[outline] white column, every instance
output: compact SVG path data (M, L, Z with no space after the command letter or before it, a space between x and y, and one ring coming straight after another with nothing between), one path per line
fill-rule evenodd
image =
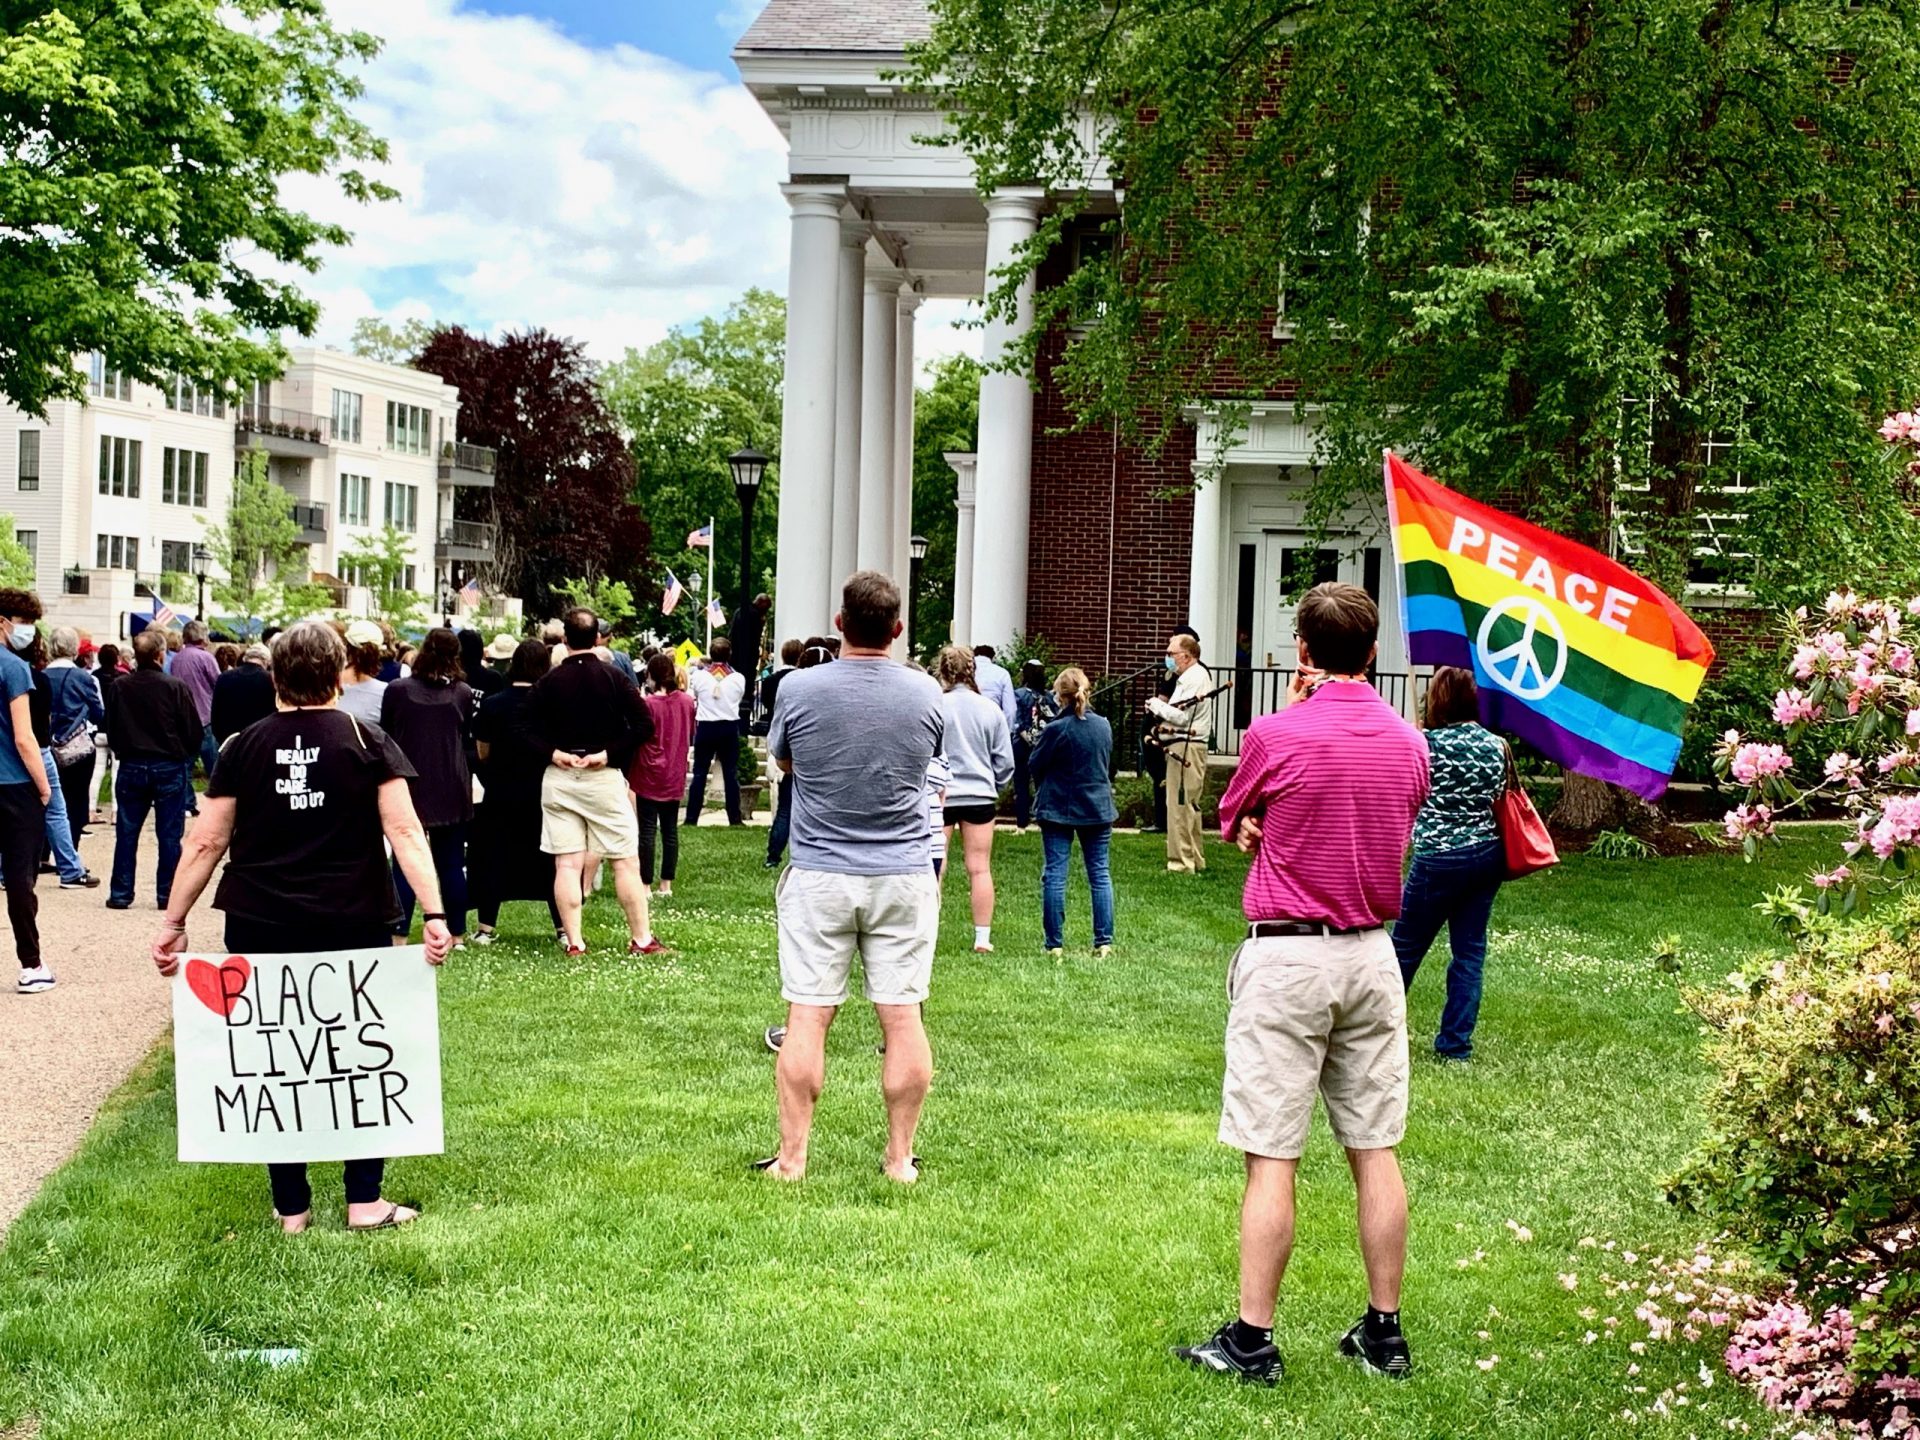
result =
M993 535L992 543L975 549L973 569L973 607L969 632L956 634L960 643L1003 645L1027 625L1027 579L1031 503L1032 391L1026 374L995 369L1031 323L1035 282L1030 270L1021 280L1013 315L988 318L984 329L983 359L988 368L980 383L977 484L978 512ZM1033 235L1043 194L1042 190L1002 190L987 198L987 289L998 286L1000 272L1014 262L1021 246Z
M828 605L836 409L834 386L843 186L792 183L783 188L791 209L790 257L776 555L776 608L778 633L801 636L828 633L833 611Z
M856 569L861 461L861 393L865 248L870 232L864 221L843 222L837 284L835 386L835 442L831 507L831 543L828 566L827 599L829 617L837 612L844 580Z
M965 452L945 452L943 457L956 474L956 535L952 630L949 640L970 649L974 642L975 511L977 454Z
M915 314L922 298L908 290L899 297L895 350L894 455L894 530L890 573L903 581L910 575L910 538L913 532L914 405L916 373L914 355Z
M898 324L898 298L902 278L898 272L876 268L869 271L865 279L864 328L862 359L861 447L856 558L858 568L891 572L894 540L895 358Z
M1225 518L1226 476L1223 466L1196 464L1189 571L1189 596L1186 622L1206 639L1210 655L1232 653L1220 644L1226 637L1221 624L1221 557Z

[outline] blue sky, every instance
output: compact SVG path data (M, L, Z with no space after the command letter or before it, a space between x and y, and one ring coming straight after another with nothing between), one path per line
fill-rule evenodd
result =
M549 19L574 38L595 46L627 44L665 56L693 68L713 70L733 78L734 72L728 56L733 41L746 26L735 22L753 9L749 0L735 6L663 3L659 0L635 0L631 3L606 3L602 0L533 0L522 5L492 0L472 8L494 14L527 14Z

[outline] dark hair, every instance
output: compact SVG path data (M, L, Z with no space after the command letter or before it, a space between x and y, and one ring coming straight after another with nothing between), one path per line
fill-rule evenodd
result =
M284 633L282 627L269 626L262 629L260 642L271 647L274 641L280 634Z
M136 668L160 669L166 650L166 640L158 627L149 626L132 639Z
M478 631L471 628L466 628L458 631L458 641L464 678L475 674L485 667L485 648Z
M598 638L597 618L591 609L582 606L569 609L563 617L563 634L568 650L581 651L594 649Z
M271 650L271 672L279 698L292 706L322 706L335 697L339 689L339 675L346 659L344 640L330 624L309 620L277 632Z
M543 641L530 639L521 641L517 646L510 660L507 672L508 683L525 684L536 683L550 671L552 658L551 647Z
M1436 669L1430 680L1423 704L1424 728L1437 729L1459 723L1479 720L1477 685L1472 671L1459 667L1443 666Z
M802 641L798 639L788 639L782 644L780 652L781 663L791 667L796 665L804 647Z
M34 592L10 587L0 590L0 616L37 622L42 618L43 612L40 600Z
M1325 582L1310 589L1300 602L1296 614L1296 633L1305 643L1312 666L1333 675L1357 675L1366 668L1377 639L1379 618L1376 604L1364 589L1344 582Z
M730 639L723 636L712 640L710 659L723 664L730 664L732 659L732 645Z
M997 652L994 646L982 644L972 647L972 654L978 659L996 660Z
M1047 679L1044 665L1040 661L1031 659L1023 663L1021 675L1021 685L1025 688L1038 692L1044 692L1047 687Z
M222 643L215 647L214 653L218 665L222 672L232 669L239 663L242 652L239 646L229 643Z
M366 642L358 645L346 643L347 660L353 671L364 679L376 679L386 659L382 644L374 642Z
M662 652L657 652L646 660L646 672L650 681L663 693L673 692L679 689L677 666L673 655Z
M115 644L109 643L99 647L96 656L96 666L101 672L116 673L121 657L120 648Z
M465 672L461 660L459 640L453 631L444 627L437 627L427 632L412 662L412 676L430 684L445 684L465 679Z
M824 637L814 636L807 639L796 662L796 668L813 668L821 664L830 662L836 658Z
M847 643L866 649L883 649L892 642L901 607L901 595L898 587L886 574L873 570L861 570L849 577L844 586L839 624Z
M842 645L841 637L836 635L825 638L824 644L831 657L836 659L840 656Z

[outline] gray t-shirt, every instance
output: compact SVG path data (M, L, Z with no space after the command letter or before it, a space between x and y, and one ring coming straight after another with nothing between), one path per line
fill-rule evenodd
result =
M855 875L921 874L928 869L926 791L928 764L942 751L944 727L940 688L931 678L890 660L849 657L786 675L779 688L767 743L774 759L792 761L795 784L791 834L792 862L797 868Z

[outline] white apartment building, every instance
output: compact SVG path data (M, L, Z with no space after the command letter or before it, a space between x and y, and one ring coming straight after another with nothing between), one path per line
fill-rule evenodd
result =
M431 374L322 349L294 348L282 378L255 386L235 403L182 382L168 390L130 381L95 356L86 357L89 400L55 402L44 422L0 405L0 510L13 516L17 536L35 558L37 588L51 616L89 630L98 641L127 636L127 615L149 613L158 592L184 617L197 609L194 550L226 515L238 458L251 449L265 452L273 479L289 493L314 578L332 588L339 609L366 614L369 598L346 555L360 537L376 536L389 521L414 538L414 565L406 586L429 596L429 607L452 614L458 589L494 553L493 525L453 519L456 488L493 486L494 452L458 442L458 390Z

